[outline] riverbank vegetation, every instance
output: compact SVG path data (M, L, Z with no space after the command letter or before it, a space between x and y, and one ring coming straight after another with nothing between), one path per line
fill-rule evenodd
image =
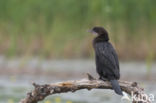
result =
M156 59L156 48L155 44L156 32L156 5L155 7L156 1L152 0L113 0L63 0L24 0L1 0L0 3L0 54L8 57L21 56L39 56L43 58L88 58L93 57L92 42L93 36L87 32L91 28L96 25L104 26L109 32L111 37L111 40L116 48L121 59L132 59L136 60L137 59L142 60L150 58Z

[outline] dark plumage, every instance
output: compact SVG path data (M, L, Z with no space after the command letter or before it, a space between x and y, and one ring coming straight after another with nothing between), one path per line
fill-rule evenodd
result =
M102 27L94 27L92 30L92 32L96 33L98 35L93 41L93 46L95 51L96 61L96 68L97 72L99 75L101 80L107 80L111 82L113 88L117 94L122 95L123 95L120 87L117 80L120 78L120 74L118 57L115 50L112 45L109 41L109 37L107 31Z

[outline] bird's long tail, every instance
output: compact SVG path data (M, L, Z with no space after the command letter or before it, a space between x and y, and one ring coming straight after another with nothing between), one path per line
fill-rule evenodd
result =
M116 93L123 96L122 90L121 89L117 80L110 80L112 87Z

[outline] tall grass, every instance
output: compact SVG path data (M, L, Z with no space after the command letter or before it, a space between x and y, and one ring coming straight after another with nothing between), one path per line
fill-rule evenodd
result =
M96 25L101 25L105 27L110 33L112 40L116 46L119 51L119 55L124 58L125 56L126 49L130 49L130 53L128 57L136 57L143 58L147 56L149 51L148 44L153 43L156 31L155 29L156 25L156 5L155 7L156 1L154 0L0 0L0 54L8 56L29 55L38 55L42 57L88 57L92 56L91 43L92 38L86 31L92 27ZM137 46L141 46L144 53L140 56L137 50ZM129 44L130 46L126 46ZM134 54L134 56L130 55ZM153 46L150 47L153 48ZM156 51L156 49L153 50Z

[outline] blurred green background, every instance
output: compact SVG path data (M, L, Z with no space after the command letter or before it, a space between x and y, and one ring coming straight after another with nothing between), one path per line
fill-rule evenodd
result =
M92 42L93 36L87 32L90 29L94 26L101 26L105 27L108 31L111 38L111 41L117 50L119 55L120 59L127 60L141 60L149 58L155 58L156 52L155 40L156 36L156 1L154 0L0 0L0 54L8 57L27 56L38 56L42 58L89 58L95 56L93 55Z
M94 54L92 45L92 41L95 36L91 35L88 31L95 26L103 26L109 32L110 40L118 54L120 61L121 80L132 81L138 82L147 92L147 94L152 94L156 95L156 62L155 64L156 56L156 0L0 0L0 103L16 103L26 96L26 93L33 89L32 82L35 82L39 84L59 82L59 81L74 80L85 78L85 73L89 73L98 78L95 67ZM40 103L113 103L120 102L120 97L114 94L114 92L110 90L97 90L95 89L91 91L81 90L74 93L67 93L50 96Z

